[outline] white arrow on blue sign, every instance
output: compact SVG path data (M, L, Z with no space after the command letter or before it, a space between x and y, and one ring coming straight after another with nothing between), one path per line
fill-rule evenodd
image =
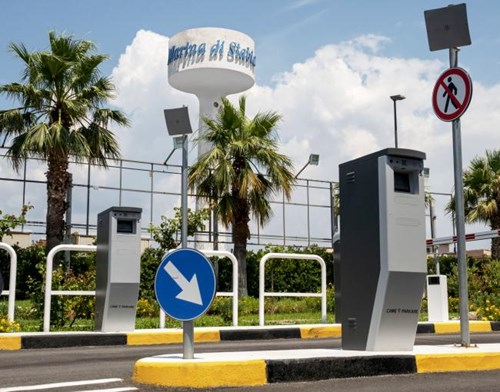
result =
M173 318L182 321L189 321L201 316L208 310L215 296L216 284L214 271L212 266L208 259L200 252L194 249L179 249L167 254L163 259L157 271L155 281L155 292L157 300L164 312Z

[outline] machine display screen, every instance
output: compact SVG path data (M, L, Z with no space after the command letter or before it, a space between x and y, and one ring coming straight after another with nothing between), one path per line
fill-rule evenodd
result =
M394 173L394 189L396 192L400 192L411 193L409 173L395 172Z
M133 234L134 232L134 221L132 220L128 220L118 219L117 222L117 232L120 233L124 233Z

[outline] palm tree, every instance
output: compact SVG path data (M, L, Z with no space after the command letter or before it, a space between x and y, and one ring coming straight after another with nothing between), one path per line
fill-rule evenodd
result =
M249 222L252 214L261 227L273 216L269 197L281 191L289 199L295 182L291 160L286 156L278 153L277 133L276 128L281 116L274 112L260 113L250 120L246 114L246 98L242 95L237 108L226 98L222 98L222 104L215 119L205 118L206 131L198 138L198 142L208 142L212 148L200 157L196 163L190 168L189 179L191 190L196 188L198 196L208 202L216 200L216 209L219 219L226 225L231 227L234 246L234 253L239 265L239 296L248 295L246 265L247 241L250 237Z
M119 158L119 147L112 132L108 128L110 124L128 125L128 120L122 112L102 107L106 100L114 97L114 87L109 78L100 76L99 65L109 57L94 53L96 47L92 42L85 40L76 40L72 36L58 35L52 30L49 34L50 50L29 52L23 44L10 43L9 48L24 64L22 82L0 85L0 92L17 102L19 106L11 109L0 111L0 133L12 139L7 155L16 171L20 168L26 158L31 157L41 158L47 162L47 212L46 229L47 251L62 242L64 235L64 214L67 207L65 200L66 193L71 180L68 170L70 156L78 162L98 163L105 166L108 158Z
M465 218L468 223L477 222L483 222L490 225L492 230L496 230L500 229L500 150L494 150L492 151L486 150L486 157L477 157L472 160L468 169L464 171L463 177L464 187L464 206ZM491 250L492 258L496 259L500 259L500 238L494 238L492 241ZM451 201L446 208L448 213L455 210L454 201Z

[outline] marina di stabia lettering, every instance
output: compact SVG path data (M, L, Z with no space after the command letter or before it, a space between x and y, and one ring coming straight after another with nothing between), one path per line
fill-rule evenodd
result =
M239 42L232 42L226 45L225 41L218 40L213 44L211 45L208 51L209 55L208 57L209 61L221 61L225 59L229 62L235 62L241 65L255 67L256 63L256 57L253 50L251 50L248 46L244 47ZM207 43L191 43L189 42L180 46L173 46L169 49L168 60L168 65L178 60L180 60L185 63L198 62L204 61L207 50Z

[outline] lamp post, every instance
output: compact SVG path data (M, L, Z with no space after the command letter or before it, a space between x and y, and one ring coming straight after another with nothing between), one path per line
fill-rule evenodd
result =
M187 175L188 165L188 134L192 133L192 129L190 124L188 110L187 106L182 108L168 109L164 110L165 119L169 135L174 136L174 149L182 147L181 199L182 224L181 229L181 246L183 249L187 248L188 220L187 221L188 199L187 195L188 187ZM193 359L194 355L194 322L192 321L183 321L182 325L183 331L183 359ZM165 165L168 160L172 153L166 158Z
M308 161L299 171L295 176L295 178L297 178L307 166L312 165L316 166L319 165L319 154L310 154Z
M397 117L396 102L399 101L403 100L406 98L405 97L399 94L397 95L390 96L390 98L393 102L394 112L394 126L395 144L395 148L398 148L398 144L397 127Z

